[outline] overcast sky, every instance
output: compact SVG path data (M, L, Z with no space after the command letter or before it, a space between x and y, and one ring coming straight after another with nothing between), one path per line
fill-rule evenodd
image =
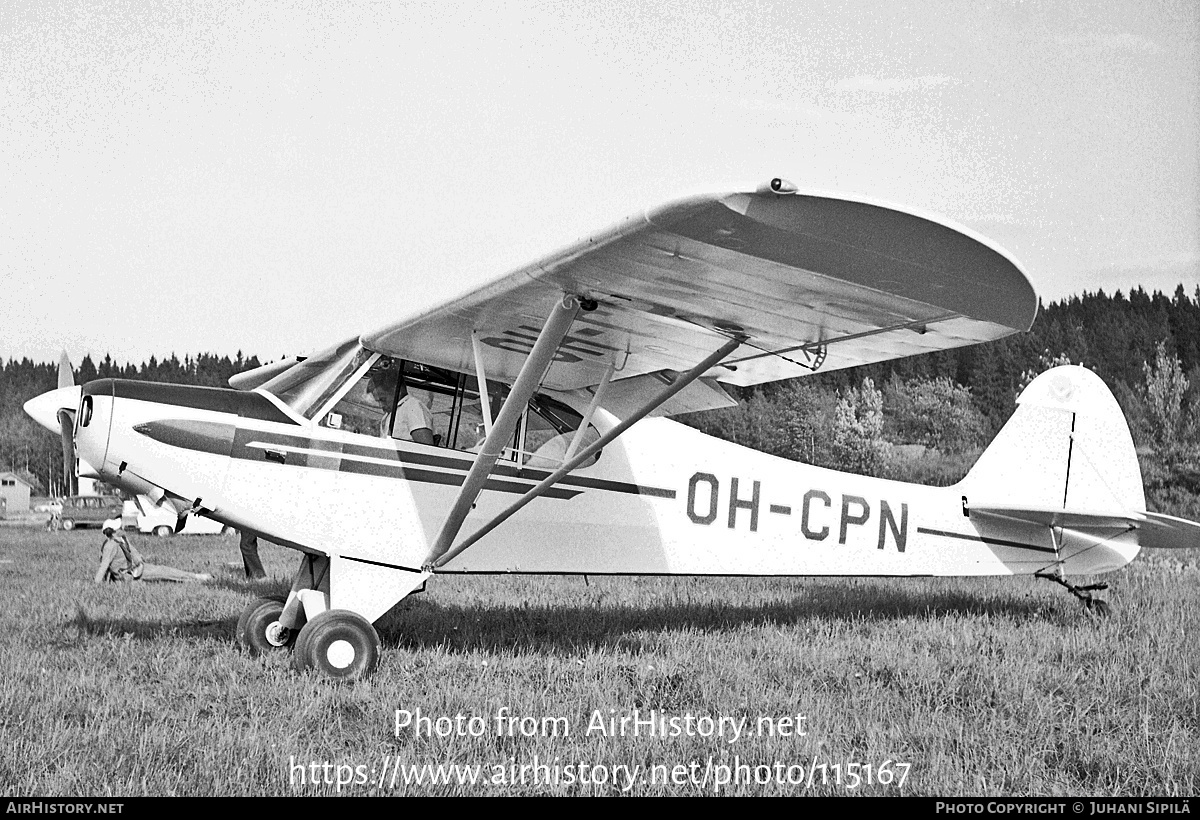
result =
M5 0L0 15L0 355L54 362L60 350L139 363L153 355L243 351L266 360L319 348L444 300L626 216L686 193L754 188L775 175L814 189L860 194L946 215L994 240L1021 261L1044 300L1089 290L1196 288L1200 279L1200 4L1193 0L1118 3L1071 0L874 3L721 2L477 3L48 2Z

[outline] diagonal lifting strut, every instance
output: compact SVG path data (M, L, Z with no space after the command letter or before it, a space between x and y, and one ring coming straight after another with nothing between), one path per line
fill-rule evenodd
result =
M719 348L691 369L679 375L635 412L623 420L592 444L567 459L563 465L459 544L453 545L465 519L503 450L504 443L510 440L525 406L532 396L580 309L579 300L568 294L556 306L542 330L487 437L424 564L424 571L431 572L441 568L568 474L643 418L659 407L726 357L744 342L743 336L731 337Z
M526 405L532 397L581 308L580 302L575 296L567 294L556 304L539 335L512 387L497 418L493 421L477 456L463 483L451 509L425 562L427 567L449 550L461 527L503 451L505 444L511 440ZM491 401L487 393L481 393L481 403ZM477 367L482 364L477 356Z

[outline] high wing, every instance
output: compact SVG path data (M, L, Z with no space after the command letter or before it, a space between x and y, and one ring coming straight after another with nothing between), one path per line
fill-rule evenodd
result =
M796 193L790 184L777 179L757 192L707 195L672 203L629 219L449 302L361 337L369 349L459 371L473 371L477 349L488 378L509 382L516 377L553 307L565 292L596 303L596 309L579 314L543 379L544 388L567 390L600 384L611 366L617 379L690 368L732 336L744 339L743 345L709 375L724 383L743 386L973 344L1030 328L1036 313L1037 298L1023 271L1010 257L971 232L936 219L869 202L813 193Z

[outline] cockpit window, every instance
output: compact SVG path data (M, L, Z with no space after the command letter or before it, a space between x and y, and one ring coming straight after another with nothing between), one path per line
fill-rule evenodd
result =
M475 376L373 353L362 348L356 340L348 340L301 362L262 385L262 389L270 392L309 419L326 410L317 421L319 426L363 436L408 441L466 452L479 453L485 438L484 412ZM583 417L564 402L539 393L531 399L511 440L502 447L502 459L524 466L555 469L565 461ZM490 416L495 421L508 396L509 387L489 381L487 387ZM581 451L600 436L590 424L571 453Z
M522 463L531 467L552 469L561 466L566 460L567 452L583 420L582 415L563 403L543 394L537 394L531 399L525 421L522 451ZM590 424L572 451L572 455L584 449L599 438L599 433ZM598 454L582 465L592 464L598 459Z
M456 392L460 379L459 374L381 355L319 422L322 426L367 436L413 441L418 443L448 446L456 405Z
M376 354L362 348L356 339L350 339L302 361L262 385L262 389L275 395L297 412L308 418L312 418L344 383L355 372Z

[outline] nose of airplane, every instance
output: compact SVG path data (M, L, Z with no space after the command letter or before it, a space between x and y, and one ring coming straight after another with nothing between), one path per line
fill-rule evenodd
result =
M58 414L60 410L65 409L74 413L79 405L81 389L79 386L67 386L46 392L27 401L24 405L25 412L39 424L57 435L61 430Z
M74 494L77 490L76 471L77 467L73 437L74 417L80 402L81 387L73 385L66 385L40 395L26 402L23 407L26 413L42 426L60 435L63 449L63 480L67 493Z

